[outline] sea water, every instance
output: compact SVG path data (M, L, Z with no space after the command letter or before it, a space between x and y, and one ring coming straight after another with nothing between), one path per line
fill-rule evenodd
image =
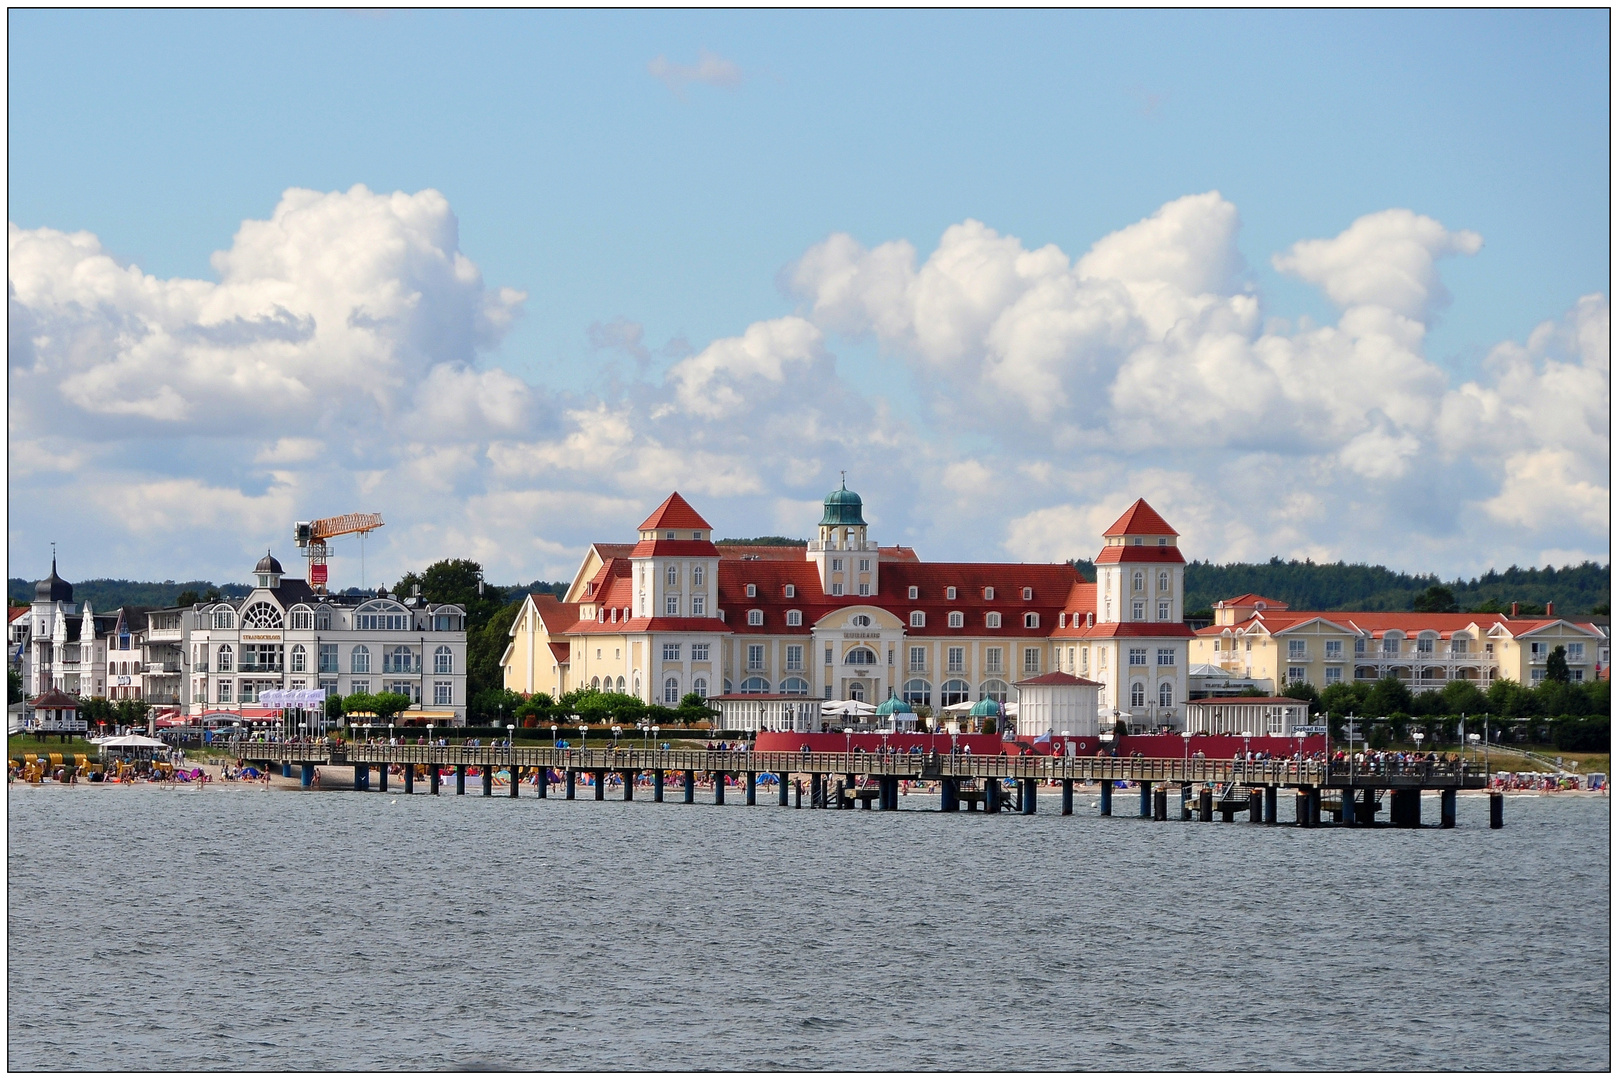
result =
M1609 802L1593 798L1508 798L1504 831L1488 830L1486 800L1462 797L1458 829L1375 830L1140 820L1122 791L1106 819L1082 796L1071 818L1047 792L1036 816L935 813L936 797L906 796L901 812L819 811L736 805L550 799L275 790L222 784L202 789L11 787L9 801L8 1065L12 1069L814 1069L1497 1070L1608 1069L1610 1059Z

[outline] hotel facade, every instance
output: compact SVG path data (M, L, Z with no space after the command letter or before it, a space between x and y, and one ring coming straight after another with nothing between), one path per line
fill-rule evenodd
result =
M980 699L1015 700L1015 685L1055 671L1095 684L1103 722L1121 719L1134 730L1184 727L1189 631L1183 621L1183 559L1174 530L1141 499L1105 532L1094 583L1066 564L924 562L909 548L880 545L869 538L860 496L843 488L828 495L814 541L779 547L716 545L708 522L676 492L639 525L637 542L592 544L564 597L530 594L510 631L511 641L501 661L508 690L557 696L578 688L609 690L672 706L689 692L710 700L743 695L879 701L892 697L934 709Z

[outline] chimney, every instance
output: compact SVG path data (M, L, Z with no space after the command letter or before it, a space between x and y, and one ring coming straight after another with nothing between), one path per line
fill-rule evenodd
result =
M1514 619L1519 618L1519 605L1516 601L1511 604L1510 617Z
M1546 618L1554 617L1554 602L1547 602L1545 610Z

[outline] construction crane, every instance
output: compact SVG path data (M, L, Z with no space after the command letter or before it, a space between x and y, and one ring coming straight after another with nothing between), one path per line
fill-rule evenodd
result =
M351 513L338 516L295 523L295 541L298 547L304 549L308 563L308 583L317 594L327 594L327 561L329 554L328 540L341 535L360 534L362 541L362 561L363 557L363 539L366 534L382 526L384 522L380 514L370 513Z

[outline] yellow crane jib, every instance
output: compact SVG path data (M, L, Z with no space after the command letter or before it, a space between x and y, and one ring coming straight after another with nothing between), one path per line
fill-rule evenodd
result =
M309 521L295 523L295 541L298 547L305 549L309 565L308 583L317 593L324 594L328 577L326 563L330 551L325 540L342 535L358 534L362 537L385 524L382 515L374 513L351 513Z

